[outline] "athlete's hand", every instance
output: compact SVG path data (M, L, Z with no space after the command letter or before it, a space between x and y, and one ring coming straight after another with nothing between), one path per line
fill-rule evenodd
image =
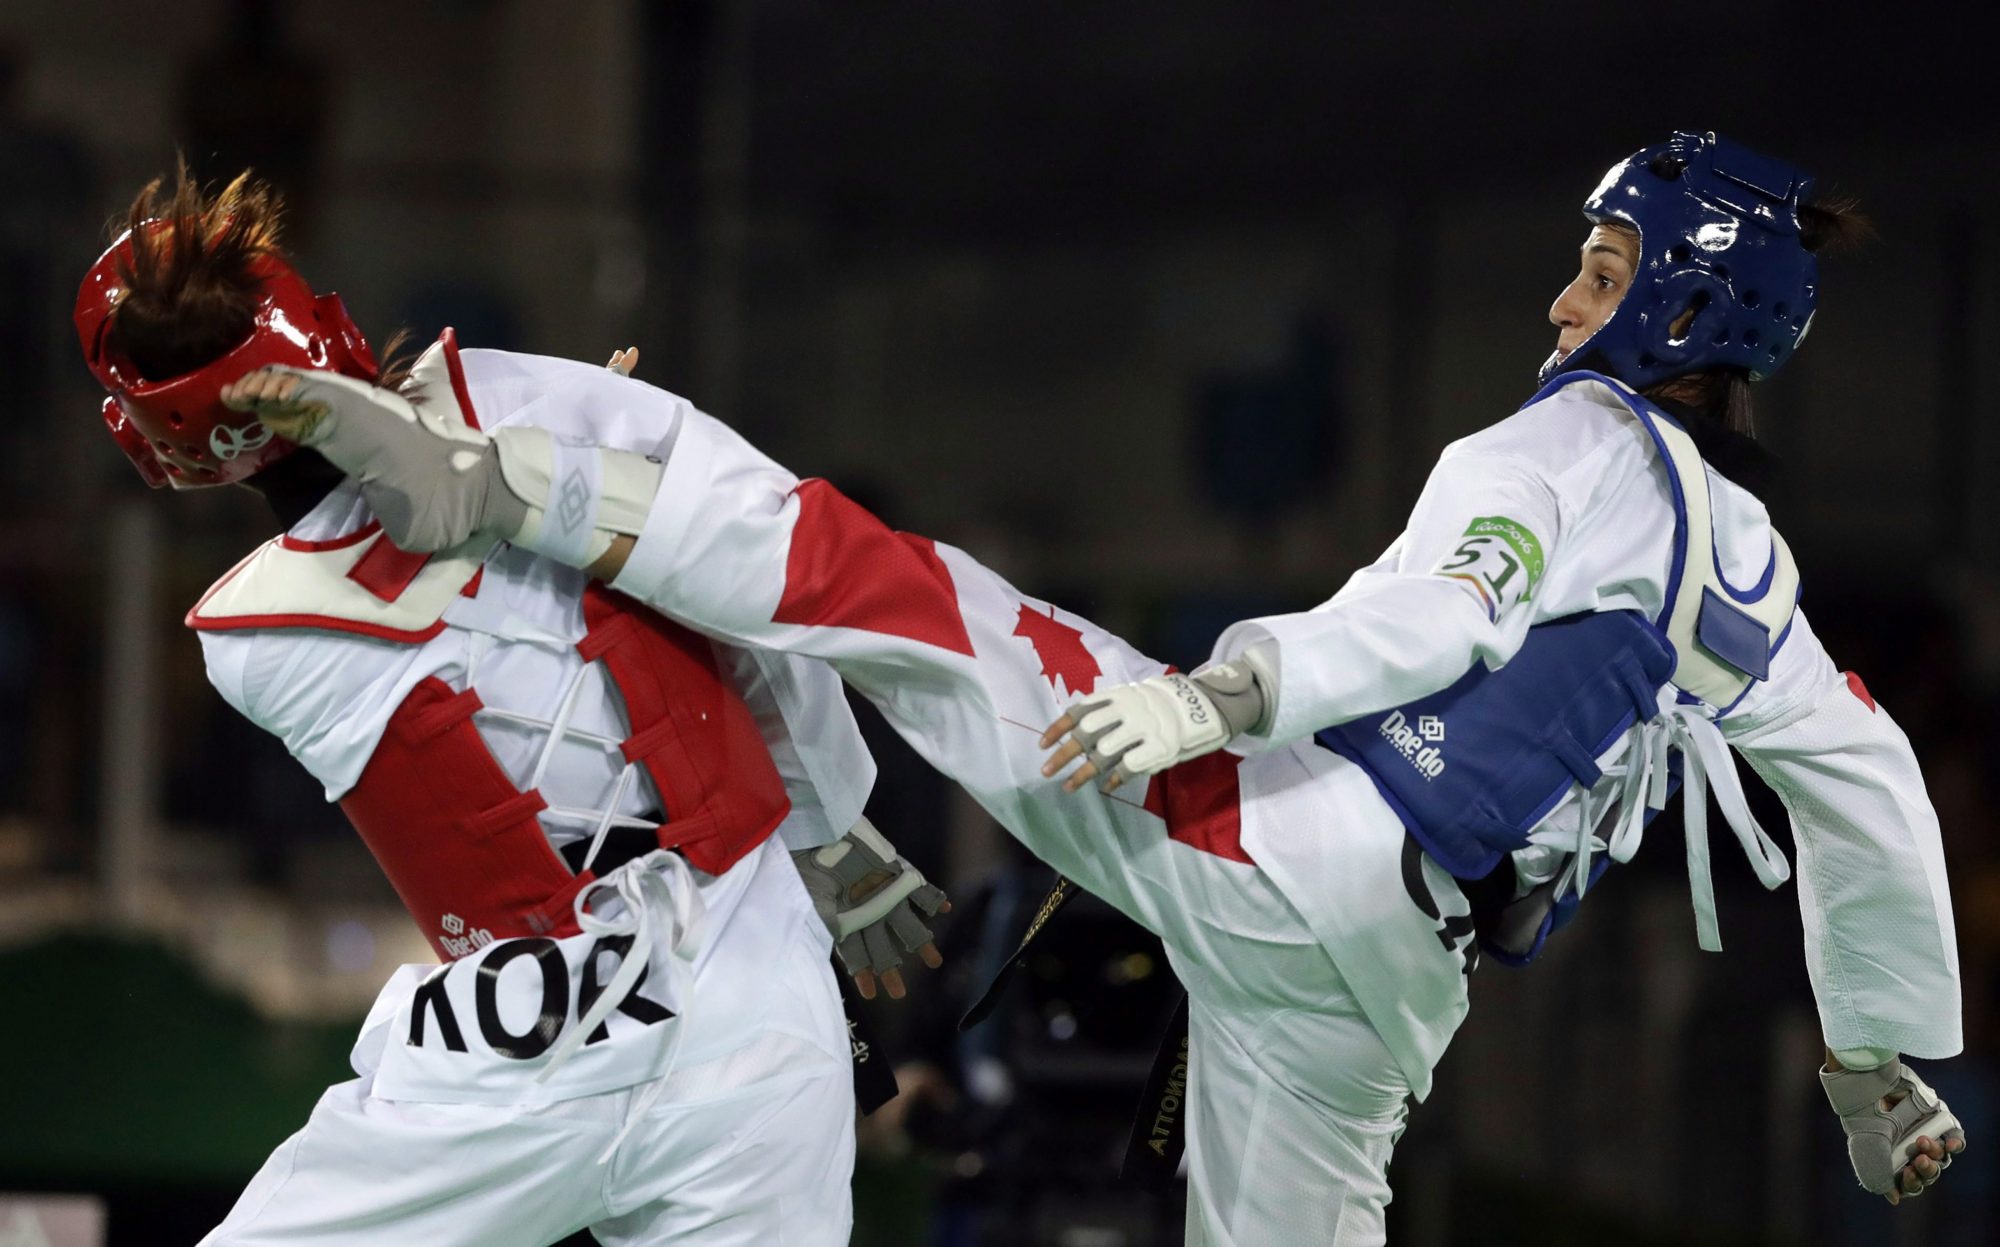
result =
M793 859L819 914L833 935L837 953L864 999L874 999L878 980L892 998L901 999L907 991L901 974L902 952L913 952L933 970L943 963L926 920L951 909L943 891L930 883L864 817L842 839L818 848L792 852Z
M1945 1103L1907 1066L1896 1059L1873 1071L1830 1067L1821 1068L1821 1081L1847 1135L1850 1160L1861 1186L1894 1204L1921 1194L1939 1179L1965 1145L1964 1131Z
M1100 789L1109 794L1137 775L1150 775L1218 749L1262 718L1266 700L1247 666L1232 663L1213 666L1191 676L1166 674L1106 689L1092 699L1075 702L1041 737L1042 748L1061 746L1043 765L1042 774L1051 778L1080 756L1086 760L1064 780L1065 791L1075 792L1095 777L1104 776Z
M527 515L527 506L506 487L492 439L475 429L421 409L396 392L332 372L268 366L245 375L222 390L222 403L235 410L253 412L276 434L313 449L362 485L362 494L392 542L406 551L429 552L455 548L483 532L508 535L518 531Z

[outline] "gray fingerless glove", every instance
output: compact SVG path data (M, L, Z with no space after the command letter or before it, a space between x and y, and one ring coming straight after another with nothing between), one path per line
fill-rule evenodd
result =
M1965 1137L1959 1122L1932 1089L1898 1058L1874 1070L1820 1070L1820 1081L1846 1133L1850 1160L1861 1186L1873 1194L1887 1194L1894 1188L1899 1172L1915 1155L1915 1140L1922 1135L1942 1142ZM1882 1100L1899 1092L1907 1093L1893 1108L1883 1109Z
M902 953L917 951L934 938L925 920L937 914L947 896L901 856L865 817L839 840L819 848L792 852L792 857L819 915L832 933L839 957L850 974L871 971L878 974L901 967Z
M417 406L397 392L335 373L300 369L274 369L298 378L293 405L316 405L324 410L291 419L272 413L264 417L273 428L314 449L359 483L366 502L396 546L415 553L452 549L483 532L508 538L524 524L529 507L507 487L494 442L485 434Z

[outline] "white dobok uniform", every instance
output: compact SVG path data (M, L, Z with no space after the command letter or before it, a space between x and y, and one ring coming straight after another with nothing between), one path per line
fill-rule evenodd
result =
M1219 659L1256 647L1279 676L1273 724L1264 736L1105 796L1042 778L1038 735L1079 693L1160 673L1163 667L1092 624L1024 595L960 550L888 531L822 481L801 481L687 402L634 381L583 378L575 401L633 402L643 392L668 427L663 478L645 528L613 586L719 639L827 659L919 749L1046 862L1161 935L1191 998L1188 1113L1189 1243L1268 1247L1381 1243L1387 1162L1410 1095L1425 1096L1435 1064L1467 1010L1465 962L1402 882L1406 831L1360 765L1313 742L1312 731L1396 707L1449 686L1477 663L1504 665L1534 624L1582 612L1633 608L1655 619L1666 601L1680 488L1638 419L1606 382L1577 381L1444 452L1401 538L1318 609L1239 624L1219 640ZM1944 1058L1961 1047L1956 951L1938 827L1908 742L1892 720L1837 671L1791 602L1768 676L1720 717L1719 730L1785 801L1796 836L1808 966L1828 1043ZM1755 585L1776 548L1764 506L1695 459L1711 499L1716 572L1729 584ZM1537 547L1538 583L1500 573L1479 586L1451 573L1469 529L1500 516ZM1595 826L1621 781L1608 777L1590 793L1573 792L1540 825L1554 844L1575 843L1586 800ZM1421 873L1443 918L1470 912L1453 879L1425 855ZM1516 855L1524 878L1554 877L1549 846ZM1728 766L1706 778L1719 794L1741 796ZM1602 757L1608 770L1643 731L1636 728ZM1688 730L1715 731L1715 707Z
M850 1232L854 1097L847 1028L829 962L830 938L785 852L833 840L857 820L875 774L834 673L816 661L717 646L717 657L756 717L792 805L775 835L714 877L673 859L633 862L593 905L651 950L637 993L674 1016L611 1011L601 1037L558 1060L560 1044L533 1060L496 1053L493 1035L548 1045L580 1027L583 976L613 978L610 961L590 967L593 932L550 940L561 959L504 958L513 945L444 916L432 939L457 935L466 954L446 967L407 965L385 986L353 1050L356 1079L328 1090L303 1129L276 1150L207 1245L289 1244L541 1247L586 1226L605 1246L844 1244ZM575 648L584 633L582 573L508 546L433 561L392 608L345 577L370 519L353 486L338 488L286 535L247 560L194 611L212 681L233 706L278 737L336 801L355 786L403 699L426 677L478 693L477 729L513 784L547 802L539 817L552 845L591 839L600 826L653 826L663 807L650 777L618 752L629 726L613 684ZM669 430L657 405L548 402L547 390L591 369L488 351L457 352L447 339L418 365L427 403L469 402L484 427L527 422L579 440L653 454ZM542 1005L550 990L578 1004L551 1017ZM253 627L306 610L325 618ZM400 634L394 641L348 630L354 625Z

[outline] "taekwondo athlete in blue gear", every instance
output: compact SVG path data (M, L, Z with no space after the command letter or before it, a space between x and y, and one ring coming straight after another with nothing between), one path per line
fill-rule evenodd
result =
M1238 624L1217 646L1214 665L1173 685L1158 679L1098 692L1054 725L1071 735L1049 771L1083 755L1070 786L1101 776L1106 791L1222 746L1248 754L1307 734L1361 768L1430 862L1468 885L1483 947L1515 965L1531 960L1609 862L1629 860L1649 819L1685 779L1689 870L1700 945L1720 949L1703 817L1709 784L1761 882L1776 887L1790 869L1745 804L1725 742L1732 739L1787 802L1804 856L1823 864L1826 802L1797 760L1881 750L1897 753L1892 771L1867 780L1886 799L1862 829L1883 840L1882 873L1929 875L1923 887L1883 904L1925 910L1927 987L1864 1019L1828 969L1829 892L1848 892L1865 912L1871 880L1813 881L1807 901L1808 951L1828 1037L1825 1089L1849 1136L1850 1156L1863 1186L1894 1200L1923 1191L1965 1143L1957 1121L1887 1041L1900 1034L1936 1057L1958 1051L1956 956L1932 815L1906 742L1869 702L1867 730L1806 732L1773 763L1770 742L1814 716L1800 692L1764 689L1801 624L1796 566L1775 528L1738 522L1762 505L1703 458L1704 447L1728 449L1732 434L1687 398L1774 376L1806 337L1818 302L1818 263L1801 230L1815 184L1803 171L1712 134L1682 132L1615 165L1587 200L1586 280L1595 252L1627 252L1595 289L1619 296L1595 318L1574 284L1551 312L1564 335L1540 373L1544 386L1514 419L1447 450L1435 487L1457 451L1485 449L1500 474L1523 465L1558 497L1549 515L1561 529L1577 509L1562 486L1577 465L1521 453L1531 426L1575 398L1621 413L1642 436L1673 517L1660 593L1621 604L1615 575L1586 595L1550 591L1564 574L1568 533L1545 555L1534 529L1506 516L1476 518L1432 575L1457 579L1491 623L1515 613L1514 637L1429 646L1419 640L1370 687L1371 658L1401 590L1412 634L1437 627L1412 588L1369 584L1366 571L1317 613ZM1895 927L1850 919L1833 942L1880 943ZM1764 558L1736 556L1736 582L1724 574L1725 550L1767 532ZM1566 596L1586 610L1551 616L1547 603ZM1406 571L1395 546L1377 569ZM1822 717L1830 724L1852 708L1834 703ZM1912 780L1922 817L1906 817ZM1815 653L1818 683L1833 669ZM1374 617L1343 628L1342 613Z

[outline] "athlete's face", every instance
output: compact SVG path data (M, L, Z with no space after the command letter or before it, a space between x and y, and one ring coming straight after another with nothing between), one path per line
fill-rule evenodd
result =
M1582 246L1580 272L1552 304L1548 318L1559 330L1557 348L1559 359L1567 357L1609 319L1629 287L1638 259L1638 236L1629 230L1601 225L1594 227Z

